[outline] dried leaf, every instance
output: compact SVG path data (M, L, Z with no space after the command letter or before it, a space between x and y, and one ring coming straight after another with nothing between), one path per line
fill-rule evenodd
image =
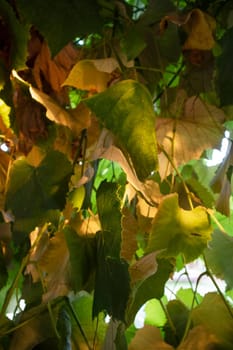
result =
M157 267L158 265L156 261L156 256L159 252L153 252L141 258L131 265L129 268L130 277L131 285L135 285L136 284L141 283L146 279L152 275L157 271Z
M224 112L216 107L203 102L200 98L194 96L187 99L186 100L183 105L183 111L180 105L176 112L176 107L173 114L179 118L158 118L156 126L158 143L162 146L162 150L159 156L159 171L162 178L167 176L174 170L171 159L176 167L189 161L192 159L198 159L205 150L218 145L222 139L223 131L221 123L223 123L225 116Z
M33 98L40 103L46 108L46 114L49 119L54 122L62 125L67 127L72 130L73 134L79 135L82 130L89 127L91 123L91 113L89 109L83 104L79 104L77 108L74 110L69 111L63 108L54 100L48 95L31 86L30 88L30 92Z
M44 79L51 87L52 89L57 92L61 90L61 85L65 80L71 68L77 60L78 56L78 52L75 48L71 43L67 45L52 59L50 51L47 44L44 40L41 46L40 51L35 60L33 69L32 70L33 76L37 85L40 90L43 90Z
M29 265L27 267L27 273L31 273L35 282L41 279L43 280L43 284L45 287L46 292L43 296L43 302L53 299L59 296L65 296L69 291L69 252L67 247L65 238L63 233L57 232L55 236L48 240L48 236L44 234L32 254Z
M134 255L137 248L137 241L136 237L138 230L138 226L137 221L133 215L127 207L122 208L122 218L121 223L122 227L121 240L121 258L122 258L129 262L131 261Z
M157 349L162 350L174 350L174 348L170 345L164 342L163 340L159 329L155 327L149 325L145 325L143 328L138 330L135 336L129 345L129 350L140 350L144 349L149 350L153 350Z
M204 326L200 325L195 327L189 332L187 337L185 341L181 343L177 350L194 350L192 349L199 350L221 349L221 344L215 334L214 334L207 330Z

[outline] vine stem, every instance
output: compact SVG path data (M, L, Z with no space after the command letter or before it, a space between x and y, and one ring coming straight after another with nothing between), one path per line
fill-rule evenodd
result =
M220 296L229 313L233 320L233 312L231 308L225 298L224 295L219 287L212 274L208 266L208 264L204 252L203 254L203 258L205 265L206 269L206 273L207 275L211 280Z
M191 197L192 197L190 192L181 174L178 169L174 163L173 159L171 157L164 148L163 145L160 144L159 146L166 157L171 164L173 168L177 174L181 181L185 190L188 200L191 211L193 209L193 205Z
M194 303L196 299L196 296L199 283L203 276L207 275L207 271L201 273L198 278L196 283L195 290L193 292L193 297L191 307L185 329L181 342L182 344L186 338L188 334L191 324L192 320L191 313L194 307Z
M207 209L207 211L208 213L215 223L220 230L222 232L227 234L227 233L221 224L215 216L213 212L213 210L209 209Z

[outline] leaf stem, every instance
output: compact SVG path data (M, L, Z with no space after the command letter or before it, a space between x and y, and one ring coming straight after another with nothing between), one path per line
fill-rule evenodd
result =
M173 168L177 174L177 175L180 179L182 183L186 193L188 200L191 211L193 208L192 197L190 191L185 182L181 174L175 164L173 160L169 154L167 152L163 146L164 145L159 144L159 146L166 157L171 164Z
M211 280L220 296L229 313L233 320L233 312L230 306L224 296L224 295L218 285L213 276L213 275L210 270L208 266L208 264L204 252L203 254L203 258L205 265L206 269L206 273L207 275Z
M77 325L84 340L87 346L88 350L93 350L88 341L88 339L82 327L80 322L72 305L68 297L65 297L65 300L74 319Z

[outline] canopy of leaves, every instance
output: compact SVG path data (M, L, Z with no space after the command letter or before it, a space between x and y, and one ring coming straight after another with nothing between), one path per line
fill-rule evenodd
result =
M58 348L63 349L178 349L232 349L232 309L227 300L232 294L232 153L233 88L232 68L233 8L232 1L119 0L53 1L0 0L0 306L0 349ZM206 274L218 293L207 294L198 290ZM201 258L205 267L190 277L189 264ZM168 291L169 285L178 283L184 277L188 280L188 286ZM216 147L226 153L212 167L209 162L216 153ZM137 330L134 323L139 313L145 312L143 328ZM226 291L218 286L225 282Z

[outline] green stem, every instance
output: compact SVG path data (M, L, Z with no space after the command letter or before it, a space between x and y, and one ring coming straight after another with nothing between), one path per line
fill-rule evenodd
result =
M229 313L233 320L233 313L232 309L225 298L224 295L219 287L212 274L210 270L209 269L207 261L204 252L203 255L203 259L205 264L206 270L206 272L208 276L211 280L220 296Z
M186 193L191 210L193 209L192 197L188 187L187 186L181 174L178 169L174 163L173 159L172 158L167 152L163 146L163 145L160 144L159 146L166 157L171 164L174 170L177 174L177 175L180 179L182 183Z
M192 315L191 313L194 307L194 302L195 304L196 297L198 286L200 281L203 276L207 275L207 271L206 271L199 275L199 276L196 283L195 289L193 293L193 298L189 315L186 325L184 333L182 338L181 343L185 340L189 331L192 321Z

